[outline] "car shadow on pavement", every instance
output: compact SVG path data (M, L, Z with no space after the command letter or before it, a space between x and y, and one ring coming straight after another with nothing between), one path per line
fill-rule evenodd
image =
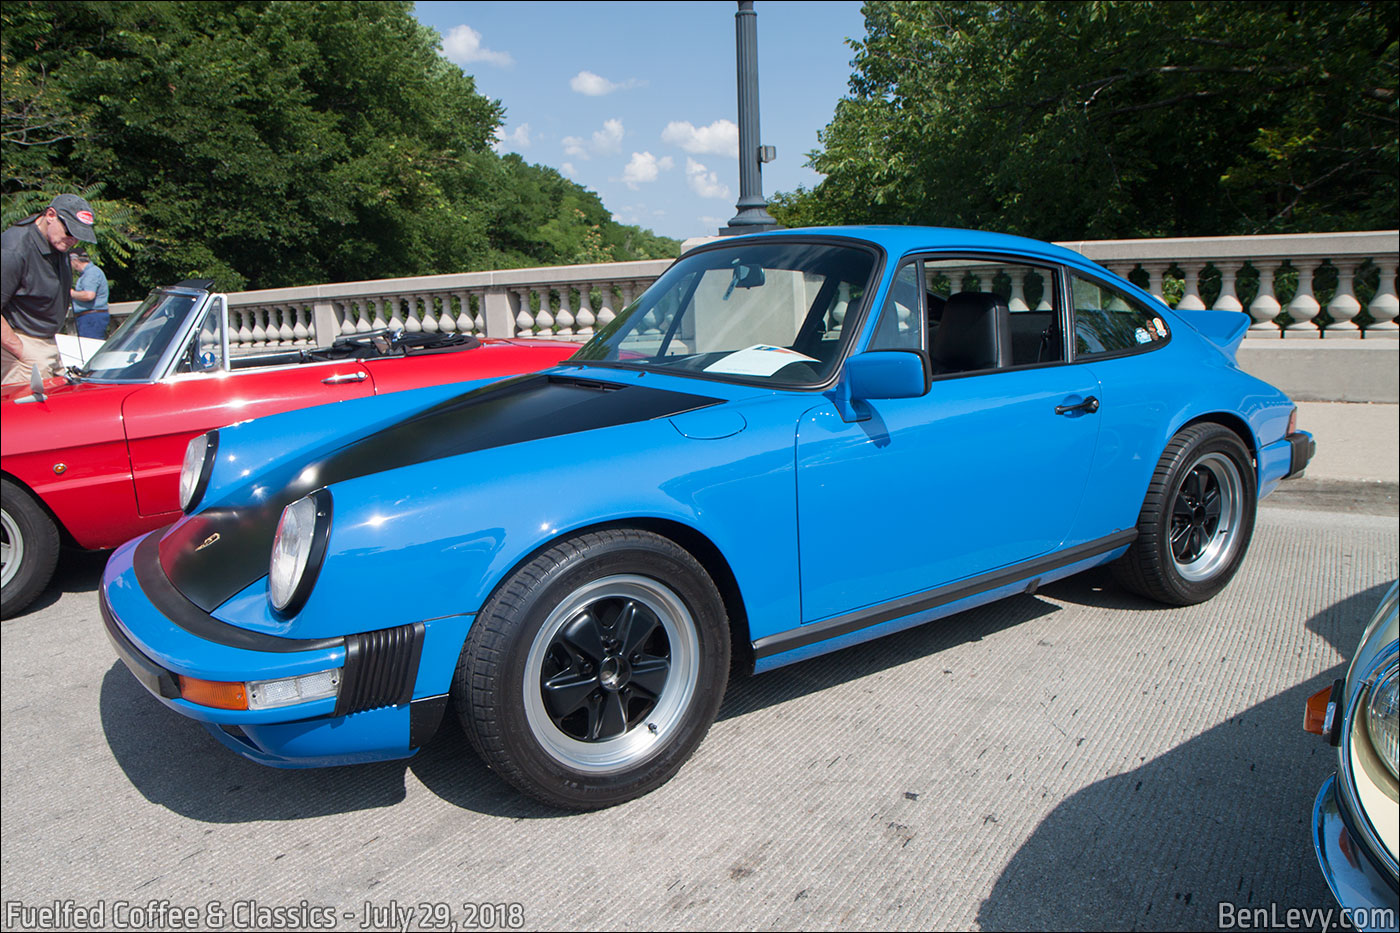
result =
M1345 673L1343 662L1252 707L1134 769L1094 783L1059 803L1016 851L978 911L977 923L984 930L1057 929L1198 929L1240 926L1239 911L1276 908L1281 919L1289 908L1336 908L1314 855L1310 820L1315 796L1336 765L1335 749L1300 727L1305 699ZM1382 584L1342 600L1307 621L1307 628L1325 639L1346 659L1354 652L1364 626L1389 584ZM1124 727L1125 743L1134 730Z
M53 578L45 589L27 606L14 616L6 615L5 619L20 618L54 605L66 593L95 593L101 580L101 575L110 552L84 550L65 546L61 551Z
M717 719L722 720L806 696L886 668L925 657L1057 610L1055 606L1035 598L1020 596L845 650L751 678L737 672L731 679ZM574 814L531 801L489 770L472 749L453 713L449 711L437 735L408 765L422 783L447 802L470 810L517 819L566 817Z
M172 713L148 693L118 661L103 677L100 701L102 727L111 752L133 786L150 802L192 819L214 823L293 820L393 806L406 800L406 774L410 769L428 789L450 803L473 811L512 818L557 817L566 813L531 801L492 774L471 748L450 710L436 736L412 759L329 768L279 769L252 762L224 747L197 722Z
M164 707L141 686L119 660L104 675L100 695L100 718L109 749L133 786L149 801L192 819L216 823L298 819L395 805L405 798L404 761L321 769L285 770L254 763L226 749L199 724Z
M748 676L737 670L732 675L717 719L721 721L822 691L914 660L931 656L1058 611L1058 607L1036 596L1019 595L930 622L754 676Z
M1122 587L1114 579L1111 565L1101 565L1047 585L1038 591L1050 598L1080 606L1137 612L1175 612L1177 607L1141 596Z
M433 793L449 804L491 816L513 819L546 819L576 816L575 812L549 806L524 795L491 771L471 747L454 711L449 709L436 735L408 764L414 775Z
M533 801L493 774L473 751L450 708L434 738L413 758L385 763L299 770L272 768L249 761L223 747L196 722L171 713L140 686L118 661L106 672L101 689L101 717L109 748L134 787L152 802L194 819L217 823L296 819L396 805L405 799L407 771L442 800L468 810L515 819L557 818L568 813ZM813 694L889 668L935 655L1058 611L1060 607L1038 596L1020 595L757 676L733 675L717 718L725 720ZM1118 589L1108 576L1091 572L1046 588L1043 592L1065 602L1139 610L1155 605Z
M472 749L450 708L437 734L415 757L399 761L324 769L286 770L256 764L226 749L198 723L172 713L144 690L119 661L103 677L100 701L102 727L113 756L135 788L150 801L192 819L218 823L298 819L395 805L406 799L405 776L409 770L427 789L447 802L472 811L515 819L558 818L569 813L530 800L492 773ZM932 655L1055 611L1054 605L1032 596L1019 596L757 677L734 676L719 715L722 720L812 694L885 668Z

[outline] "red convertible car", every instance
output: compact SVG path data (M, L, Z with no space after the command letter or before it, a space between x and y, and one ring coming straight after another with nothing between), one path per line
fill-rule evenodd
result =
M3 472L2 544L3 614L8 617L25 609L48 585L57 564L60 542L88 549L109 549L180 516L179 478L188 440L212 428L286 410L429 385L518 374L552 366L578 349L573 343L535 339L481 340L462 334L374 331L342 337L329 347L276 349L259 355L229 355L227 299L212 291L212 282L201 280L155 290L84 365L38 387L6 386L0 393L0 468Z

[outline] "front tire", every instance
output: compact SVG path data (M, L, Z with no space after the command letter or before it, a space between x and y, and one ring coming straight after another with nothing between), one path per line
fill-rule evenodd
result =
M1254 526L1257 500L1255 475L1251 455L1234 432L1216 423L1200 423L1183 429L1170 441L1156 468L1139 516L1137 540L1113 566L1119 584L1141 595L1171 605L1190 605L1208 600L1225 587L1236 572L1248 548Z
M59 536L57 528L44 510L24 488L5 478L0 487L0 603L3 607L3 616L8 618L26 609L49 583L55 570L59 551Z
M730 645L725 609L712 580L692 555L667 538L639 530L616 529L579 535L551 547L514 573L489 600L473 624L455 676L451 695L472 746L497 773L526 793L553 806L595 810L646 794L674 776L703 738L718 711L729 673Z

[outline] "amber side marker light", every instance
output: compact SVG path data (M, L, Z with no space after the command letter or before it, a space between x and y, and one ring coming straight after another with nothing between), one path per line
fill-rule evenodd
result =
M1306 702L1303 727L1308 732L1326 737L1333 745L1337 743L1340 731L1338 717L1342 681L1338 680L1334 684L1315 693Z
M178 679L182 698L196 704L214 708L244 710L248 709L247 694L245 684L241 682L216 682L178 675Z

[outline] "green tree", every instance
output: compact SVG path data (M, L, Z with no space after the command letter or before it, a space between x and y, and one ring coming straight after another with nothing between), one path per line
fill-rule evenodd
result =
M1393 225L1397 210L1397 26L1393 4L1366 2L1096 2L1081 3L866 2L866 36L857 43L849 96L841 100L809 163L827 177L814 188L777 195L772 210L783 223L897 222L987 227L1047 238L1236 234L1369 228Z
M5 76L4 196L7 212L39 191L97 189L107 201L96 203L100 233L119 232L132 247L125 268L109 269L116 298L135 297L151 286L193 276L210 277L229 290L571 261L593 225L606 237L615 226L595 196L552 172L496 155L490 148L504 108L476 92L473 79L440 56L440 37L413 19L411 3L262 0L179 2L7 2L0 9ZM118 230L125 208L131 228Z

